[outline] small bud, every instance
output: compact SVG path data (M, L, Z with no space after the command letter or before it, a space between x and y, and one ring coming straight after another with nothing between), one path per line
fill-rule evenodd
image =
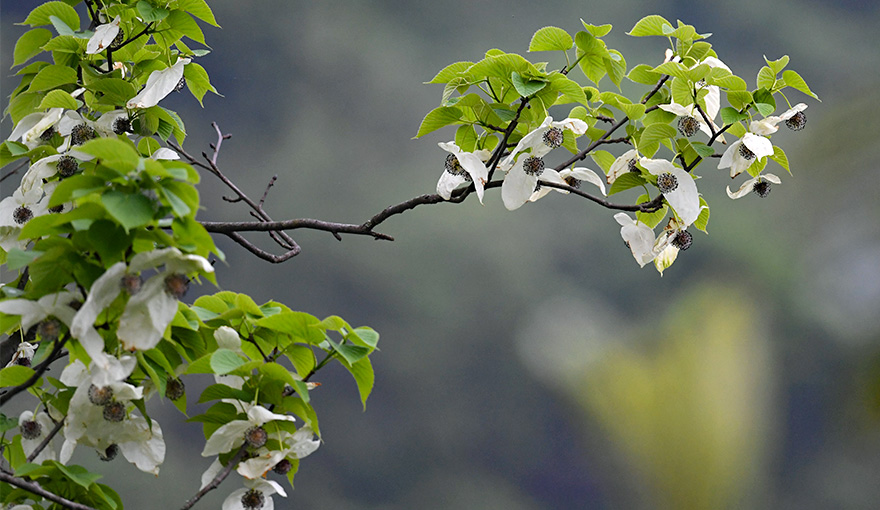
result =
M287 459L283 459L277 463L272 469L276 473L281 475L285 475L291 470L292 466L291 462Z
M671 242L672 245L681 250L686 250L692 245L693 239L693 235L687 231L679 231L675 236Z
M803 112L797 112L797 113L785 121L785 125L791 130L798 131L804 128L807 121L806 116Z
M21 225L32 219L34 215L30 208L22 205L16 208L13 213L13 219L17 224Z
M672 173L667 172L667 173L660 174L657 178L657 185L661 193L665 194L669 193L673 191L677 188L678 184L677 179Z
M757 194L761 198L766 198L770 193L771 189L771 185L768 181L760 180L753 185L753 192Z
M20 432L23 439L31 440L36 439L41 435L42 431L42 427L40 423L35 420L26 420L19 423Z
M681 134L686 137L693 136L699 129L700 124L695 117L689 116L680 117L678 124L678 129Z
M564 138L564 133L562 129L558 127L552 127L544 133L542 139L544 144L552 149L558 148L562 145Z
M90 401L95 405L102 406L108 404L112 400L113 394L113 389L109 386L98 387L92 383L88 390L88 396Z
M71 141L72 145L81 145L97 137L97 132L90 126L84 123L82 123L73 127L71 131Z
M245 440L250 447L259 448L265 445L268 440L268 433L262 427L254 426L247 430L245 434Z
M107 421L117 423L123 421L126 415L125 405L121 402L113 402L104 406L103 413L103 418Z
M739 147L739 152L740 156L747 160L751 160L755 158L755 154L742 142Z
M125 41L125 37L124 32L121 27L120 28L116 36L113 40L108 47L109 50L114 51L120 48Z
M185 294L187 290L189 281L185 275L180 273L174 273L165 277L165 289L169 294L177 299L181 299Z
M48 318L39 323L37 332L42 339L45 340L54 342L60 336L61 328L61 322L54 318Z
M77 160L71 156L65 155L59 159L56 166L59 173L62 177L69 177L75 174L79 169Z
M546 166L541 158L532 156L527 156L523 163L523 169L526 174L533 176L540 176Z
M165 396L172 401L177 400L184 396L185 392L185 386L183 382L178 378L169 378L166 383L166 387Z
M242 495L241 503L244 508L248 510L257 510L263 507L265 503L265 497L261 491L257 489L250 489Z
M121 285L122 289L130 295L136 294L141 288L143 281L140 275L126 274L121 279Z
M119 451L119 448L117 444L111 444L102 452L99 451L98 454L101 461L108 462L113 460L117 455Z

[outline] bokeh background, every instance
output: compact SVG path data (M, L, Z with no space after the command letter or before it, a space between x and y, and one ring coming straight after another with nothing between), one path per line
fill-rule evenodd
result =
M880 497L880 197L875 137L878 130L878 6L877 2L800 0L718 2L621 0L614 2L554 1L239 1L211 1L222 30L204 27L213 52L200 60L223 97L207 95L203 110L188 94L173 95L162 104L179 112L189 127L185 148L197 155L213 141L212 120L234 136L222 145L221 169L256 199L277 173L265 207L275 219L302 217L360 223L386 206L434 190L445 155L435 144L453 138L452 128L413 141L423 115L439 104L442 87L424 85L442 66L457 60L478 60L489 47L525 54L532 32L548 24L579 31L581 22L615 25L605 40L632 64L661 62L665 40L624 35L640 17L654 13L696 25L732 69L752 82L764 59L785 55L824 102L790 91L790 101L809 103L807 128L797 134L784 129L772 140L786 150L793 170L765 201L752 195L733 203L725 196L726 172L702 165L700 189L712 207L708 237L697 233L694 245L661 277L650 266L640 270L622 243L612 213L585 201L557 194L513 212L506 212L495 189L480 203L427 205L391 219L378 229L397 238L393 243L304 231L293 233L304 253L280 266L262 262L223 238L217 239L228 260L216 267L222 288L250 293L258 302L274 299L319 316L339 314L355 325L369 325L381 332L374 393L363 412L354 383L341 369L322 370L314 399L326 443L303 463L288 501L275 497L279 508L384 510L461 508L523 510L597 508L876 508ZM204 442L198 424L182 424L170 403L153 402L153 410L165 429L169 455L158 480L121 461L101 466L90 451L78 451L74 460L106 471L106 481L127 495L130 508L176 508L192 495L209 460L198 456ZM26 28L16 25L38 1L2 0L2 97L17 83L9 70L14 41ZM205 220L248 220L247 210L220 200L227 192L207 174L201 187ZM238 483L234 476L196 508L215 508ZM189 400L194 404L199 381L191 382Z

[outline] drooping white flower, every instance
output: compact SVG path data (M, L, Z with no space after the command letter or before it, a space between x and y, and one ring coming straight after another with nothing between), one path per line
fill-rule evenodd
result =
M685 226L692 224L699 216L701 209L699 196L695 181L690 174L667 160L643 158L638 162L652 174L658 176L658 187L666 200L681 220Z
M117 109L102 114L94 124L94 126L101 136L108 137L115 136L127 132L130 127L130 118L128 112L122 109Z
M280 429L273 439L267 445L256 450L253 457L239 464L237 468L238 473L248 479L256 479L261 477L285 458L303 459L318 449L320 441L313 439L314 433L309 426L303 426L292 434Z
M732 179L749 168L754 161L775 154L771 141L765 137L749 132L744 135L741 139L731 144L723 154L718 166L719 169L730 168L730 175Z
M22 412L19 418L19 426L22 430L22 438L21 443L25 456L30 456L36 449L48 436L56 424L48 414L42 411L35 414L30 409ZM40 464L45 460L56 460L57 456L53 447L50 442L32 461L33 463ZM24 433L26 428L30 433Z
M588 182L598 187L603 196L606 195L605 184L595 171L584 167L577 167L572 169L567 168L558 172L552 169L547 169L540 175L540 180L561 184L565 184L575 188L579 188L581 182ZM545 186L541 186L532 195L528 200L534 202L548 194L552 190L565 194L570 193L566 190Z
M656 255L654 251L655 239L653 230L645 224L636 219L632 219L628 214L622 212L614 215L614 219L621 225L621 236L630 249L634 258L641 267L652 261Z
M272 421L295 421L295 418L291 415L273 413L261 405L248 405L246 412L247 420L233 420L223 425L214 432L206 442L202 455L206 457L220 454L229 451L245 442L247 432Z
M674 263L680 251L686 250L692 245L693 235L686 231L686 227L673 217L668 222L661 233L657 238L653 250L656 255L653 262L655 267L662 277L664 271Z
M45 213L48 200L43 200L44 196L44 191L38 187L27 190L19 188L14 191L13 194L0 201L0 226L20 228L31 219Z
M657 105L660 109L676 115L680 117L679 126L679 131L686 136L691 136L698 129L710 137L712 136L712 131L697 109L695 104L681 105L673 102L673 103ZM712 122L712 129L719 129ZM691 129L692 124L695 123L695 129Z
M17 347L6 367L18 365L30 366L37 347L36 345L22 340Z
M97 26L94 33L87 43L86 54L96 54L110 46L119 33L121 20L118 14L111 22Z
M245 478L244 483L245 487L233 491L224 501L222 505L222 510L251 510L258 508L261 510L274 510L274 503L271 496L277 493L283 497L287 497L285 491L278 483L271 480L260 479L250 480ZM249 503L246 507L245 500Z
M29 191L35 187L39 187L43 185L43 180L48 179L59 173L59 161L68 158L73 158L80 161L89 161L95 158L94 156L75 150L70 150L65 153L55 154L42 158L33 164L22 177L21 186L21 190L25 192ZM52 195L48 192L47 195Z
M473 182L480 203L482 203L484 192L484 187L488 178L488 170L484 163L492 154L486 150L481 150L474 153L461 151L455 142L437 143L442 149L450 153L446 158L444 166L444 171L437 183L437 193L446 200L451 199L451 192L460 185L467 182Z
M144 88L134 97L126 103L126 108L130 109L143 108L148 108L156 105L176 88L183 77L185 64L190 63L191 59L187 58L178 58L175 64L168 68L161 70L153 71L148 78Z
M94 448L103 455L111 448L118 447L127 460L143 471L158 474L159 466L164 461L165 447L162 431L158 422L154 420L150 423L135 413L133 401L143 398L143 388L133 386L122 381L131 373L137 361L131 356L120 359L110 372L93 362L87 370L78 359L62 372L61 380L65 385L77 387L71 400L63 432L65 439L59 459L62 463L67 463L78 443Z
M763 199L770 193L770 187L769 183L777 184L781 184L780 178L774 174L770 173L766 173L745 181L736 192L731 192L729 185L726 190L728 195L731 199L738 199L753 191Z
M134 256L128 266L122 261L114 264L92 284L88 297L76 316L72 329L74 335L93 326L99 314L122 293L124 277L138 278L139 272L165 265L164 269L158 272L136 288L129 289L133 294L130 298L120 319L117 335L126 350L147 350L156 346L177 312L178 300L186 290L187 274L197 273L204 274L214 272L211 264L201 256L183 253L174 247L139 253Z
M807 108L807 105L803 103L799 103L782 114L778 116L770 116L760 120L752 121L749 126L749 131L759 135L767 135L775 133L778 129L777 125L779 122L786 121L790 119Z
M46 112L40 113L34 113L27 115L20 120L7 139L14 141L20 140L29 148L33 148L37 146L42 142L41 137L48 129L53 128L58 123L65 111L63 108L50 108Z
M631 149L620 156L613 162L609 169L606 180L610 187L616 179L625 174L631 172L640 172L640 170L635 166L639 161L641 157L639 154L637 149Z
M578 136L585 134L589 126L582 120L574 118L567 118L560 121L553 121L552 116L547 116L539 127L525 135L518 143L514 149L499 165L504 172L514 167L514 163L520 154L526 152L535 157L542 157L553 149L562 145L564 135L563 130L567 129Z

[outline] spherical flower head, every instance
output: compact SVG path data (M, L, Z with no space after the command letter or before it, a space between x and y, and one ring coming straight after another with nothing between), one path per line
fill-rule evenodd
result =
M38 438L42 433L42 425L34 419L19 421L19 428L23 439L32 440Z
M542 141L545 145L551 149L557 148L561 146L564 140L564 134L563 130L559 127L554 126L544 132L542 136Z
M806 115L802 112L797 112L797 113L785 121L785 125L790 129L794 131L798 131L804 128L806 124Z
M545 169L545 164L541 157L529 156L524 159L522 167L525 173L531 176L539 177Z
M244 434L245 442L252 448L259 448L265 445L268 440L268 434L265 429L260 426L255 426L248 429Z
M683 230L674 235L671 242L672 245L681 250L687 250L692 244L693 240L693 236L689 231Z
M244 442L246 433L254 427L261 427L272 421L295 421L294 416L274 413L259 405L248 406L246 414L248 419L240 420L233 420L219 427L208 439L202 452L202 456L212 456L227 452L240 445Z
M68 155L63 155L58 161L56 166L59 174L64 178L69 177L75 174L79 169L78 165L78 161L73 157Z
M283 459L277 463L272 469L272 471L278 474L282 475L286 475L292 468L292 463L287 459Z
M117 423L122 422L126 416L125 404L121 402L112 402L105 405L103 409L103 418L107 421Z
M770 116L760 120L752 121L749 126L749 132L761 135L769 135L775 133L778 129L777 123L784 121L789 128L796 130L803 128L806 122L806 118L803 112L807 107L805 103L800 103L778 116Z
M666 172L657 176L657 184L659 189L661 193L665 194L670 193L676 189L678 185L678 182L675 176L671 173Z
M119 452L119 446L115 444L110 444L107 448L102 451L98 451L98 454L101 461L105 462L109 462L116 458Z
M143 285L143 281L142 277L138 274L126 274L120 279L120 283L123 290L130 295L137 294Z
M57 340L61 333L61 322L54 318L47 318L39 323L37 329L37 334L44 340L53 342Z
M771 186L769 182L765 180L760 180L754 184L753 188L753 192L761 198L765 198L770 194Z
M264 506L266 499L262 491L255 489L249 489L241 496L241 504L245 509L252 510L260 509Z
M178 378L169 378L166 383L165 397L173 401L179 399L183 397L185 393L185 386L183 382Z
M94 128L85 123L81 123L76 125L72 128L70 133L71 137L71 145L81 145L97 137L97 133Z
M165 277L164 281L165 283L165 291L179 301L184 296L188 288L189 280L184 274L174 273Z
M256 480L246 480L244 482L245 487L233 491L224 501L222 505L222 510L274 510L274 505L271 495L278 494L283 497L287 496L282 487L276 482L269 480L260 479Z
M687 137L693 136L699 129L700 124L695 117L691 116L683 116L679 118L678 127L679 132L684 136Z
M568 130L577 136L585 134L589 126L582 120L574 118L567 118L561 121L553 121L552 117L547 116L540 126L528 133L519 141L514 149L505 159L500 162L499 166L504 172L512 169L520 154L527 152L534 157L543 157L553 149L559 147L562 143L564 134L563 130Z
M113 389L109 386L98 386L91 384L88 390L88 397L90 402L95 405L104 406L111 403L113 396Z
M113 120L112 130L115 134L120 135L131 132L132 131L131 120L127 117L118 117Z
M179 92L183 89L186 84L186 79L183 75L176 85L174 89L175 92Z
M17 224L22 225L24 224L34 217L32 210L28 207L23 205L16 208L13 213L13 219Z

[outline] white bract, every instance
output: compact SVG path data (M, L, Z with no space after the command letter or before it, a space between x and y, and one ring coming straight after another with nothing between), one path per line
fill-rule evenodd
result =
M34 148L41 143L41 135L49 129L55 126L61 118L65 110L62 108L50 108L46 112L40 113L32 113L20 119L7 140L15 141L20 140L29 148Z
M272 421L295 421L294 416L273 413L261 405L246 405L247 420L233 420L223 425L215 431L207 441L202 453L206 457L216 455L227 452L240 445L245 441L245 433L252 428L261 426Z
M479 200L482 204L484 192L484 187L488 179L488 170L484 163L492 154L486 150L481 150L474 153L461 151L454 142L442 143L438 146L451 154L447 157L444 170L437 184L437 193L446 200L451 199L451 192L460 185L467 182L473 182Z
M672 190L663 192L664 197L686 227L691 224L699 217L701 209L699 196L695 181L690 174L667 160L643 158L638 163L652 174L658 176L669 174L673 176L677 184Z
M681 105L673 102L669 104L664 104L658 105L659 108L670 113L672 113L680 117L692 117L698 124L699 130L701 131L711 138L713 131L718 129L714 122L712 124L712 130L706 123L694 103L686 105Z
M765 180L774 184L781 184L780 178L774 174L770 173L766 173L745 181L736 192L731 192L729 185L726 190L728 195L731 199L738 199L746 195L750 192L754 190L755 185Z
M192 60L188 58L178 58L175 64L168 68L162 70L154 71L150 74L144 87L138 94L126 103L126 108L130 109L143 108L148 108L156 105L176 88L184 74L184 66Z
M762 120L752 121L749 126L749 131L759 135L767 135L775 133L778 129L777 123L790 119L798 113L806 109L807 105L803 103L799 103L779 116L770 116L763 119Z
M639 162L641 157L639 154L637 149L631 149L624 153L613 162L609 169L606 180L609 185L613 184L616 179L632 170L632 166ZM635 171L639 171L637 167Z
M636 219L632 219L628 214L622 212L614 215L614 219L621 225L621 236L631 250L633 256L637 262L642 267L653 260L657 254L654 252L655 238L653 230L645 224Z
M111 44L118 34L120 29L121 18L117 15L114 20L109 23L100 25L96 28L94 33L87 43L86 54L96 54L105 49Z
M772 144L766 137L749 132L744 135L741 139L731 144L723 154L719 163L718 169L730 168L730 175L732 179L749 168L753 162L767 156L771 156L775 153ZM742 150L744 146L746 150Z
M561 140L554 147L545 142L545 137L551 129L556 128L562 130L567 129L573 132L575 135L580 136L586 133L588 126L583 120L572 118L567 118L561 121L553 121L552 116L547 116L539 127L525 135L518 143L512 152L499 164L499 168L506 171L512 168L518 156L522 153L528 151L533 157L542 157L561 144Z

